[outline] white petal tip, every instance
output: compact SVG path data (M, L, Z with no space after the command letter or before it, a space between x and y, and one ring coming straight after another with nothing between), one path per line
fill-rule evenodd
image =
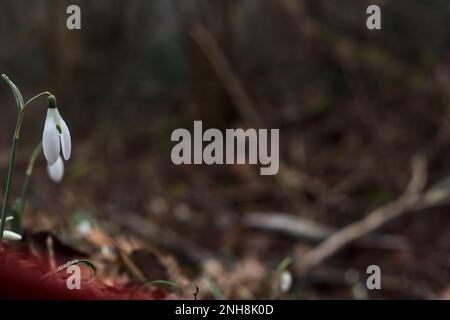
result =
M6 229L3 233L3 237L5 240L14 241L18 241L22 240L22 236L21 235L11 231L6 231Z
M52 165L48 165L47 168L48 174L51 180L55 182L56 183L58 183L62 181L64 174L64 163L61 157L59 157L56 162Z

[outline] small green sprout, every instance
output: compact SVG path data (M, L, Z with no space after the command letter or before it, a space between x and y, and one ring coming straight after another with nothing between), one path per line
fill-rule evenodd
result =
M283 293L287 292L290 288L292 284L292 276L288 269L289 265L293 262L291 257L286 257L279 263L275 271L274 277L272 283L272 287L270 299L273 300L278 298L280 292Z

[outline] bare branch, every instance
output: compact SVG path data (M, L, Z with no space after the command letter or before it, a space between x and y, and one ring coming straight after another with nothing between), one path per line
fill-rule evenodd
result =
M235 72L223 51L209 30L203 26L200 22L196 22L190 31L192 37L202 50L221 81L223 86L230 96L242 118L248 126L258 128L266 127L262 118L251 97L246 90L244 85ZM292 172L289 172L288 167L284 162L280 161L279 173L274 177L289 200L293 208L297 213L301 212L302 206L299 201L300 196L296 192L290 185L288 181L288 177L292 177ZM334 203L342 198L336 192L332 192L328 187L317 179L304 173L296 172L301 179L302 187L319 196L320 199L331 199Z
M314 267L320 264L346 246L357 239L377 229L389 221L400 216L404 213L412 210L421 204L421 193L425 185L427 177L426 164L424 157L417 156L412 159L412 177L404 193L397 199L369 213L366 217L361 220L351 224L336 232L309 252L300 260L296 269L301 275L305 275Z

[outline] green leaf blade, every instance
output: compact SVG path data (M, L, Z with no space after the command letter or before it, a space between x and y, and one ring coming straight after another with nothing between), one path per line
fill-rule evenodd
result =
M7 83L11 89L16 100L17 105L20 111L24 106L24 100L22 95L16 85L4 74L2 74L2 77Z
M69 267L73 265L79 264L83 264L89 267L91 273L91 277L89 281L87 282L89 283L95 280L97 269L94 263L86 259L74 259L61 266L60 265L57 269L46 274L40 279L44 281L67 269Z

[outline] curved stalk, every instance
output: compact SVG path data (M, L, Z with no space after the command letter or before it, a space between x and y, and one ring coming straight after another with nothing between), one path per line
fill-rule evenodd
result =
M33 97L25 103L23 109L26 109L29 104L40 97L44 95L51 96L49 95L53 95L50 92L46 91L44 92L43 92Z

